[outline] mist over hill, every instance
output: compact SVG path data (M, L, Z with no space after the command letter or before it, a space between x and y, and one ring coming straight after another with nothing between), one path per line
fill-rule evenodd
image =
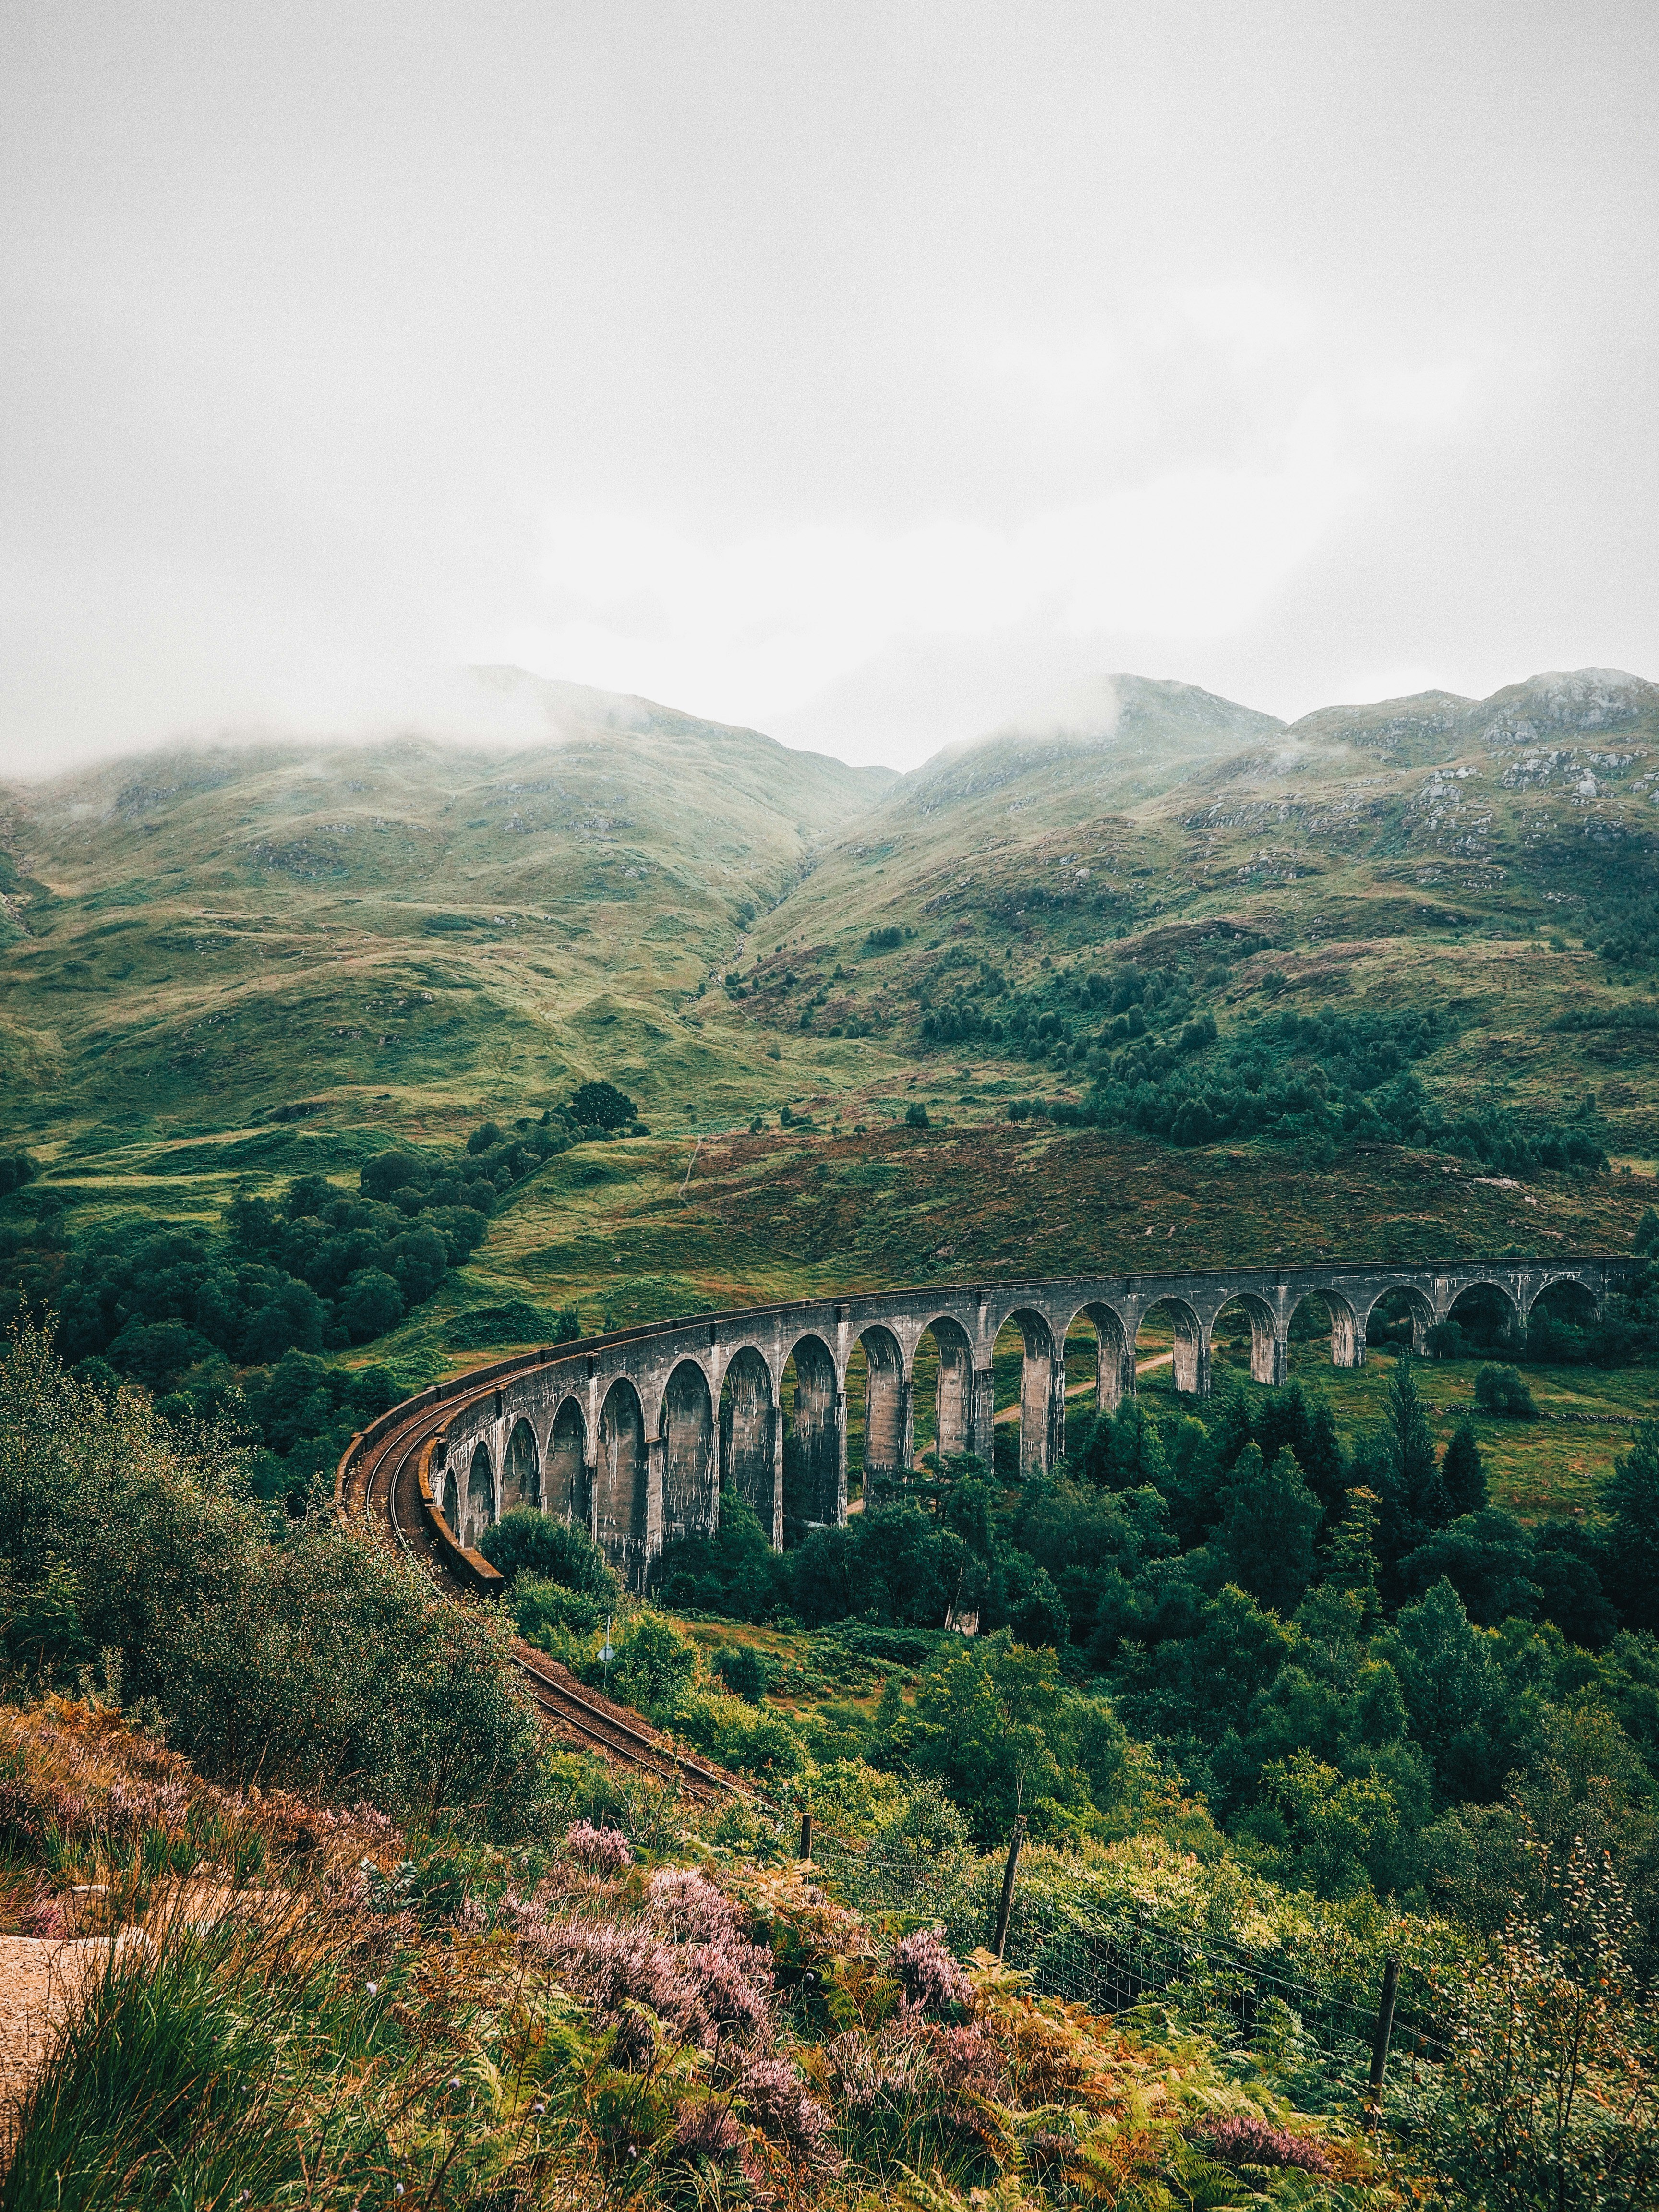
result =
M652 702L499 669L471 672L458 696L472 737L189 744L0 792L0 854L7 869L0 1038L21 1121L61 1142L113 1115L221 1127L325 1091L424 1114L444 1097L544 1089L607 1073L636 1085L647 1111L683 1124L816 1089L868 1088L917 1052L924 978L908 953L871 993L819 991L820 1014L757 968L786 945L851 955L874 929L975 937L1003 964L1067 958L1176 921L1270 942L1275 974L1298 975L1316 950L1323 989L1401 995L1425 988L1412 963L1449 935L1583 933L1651 897L1659 764L1659 687L1615 671L1540 675L1476 702L1443 693L1316 712L1291 725L1185 684L1104 677L1042 718L949 748L907 776L846 765ZM1527 964L1534 1056L1553 1017L1586 985L1583 953L1533 945ZM1584 1072L1547 1048L1542 1081L1576 1085ZM750 978L742 999L720 988L729 964Z

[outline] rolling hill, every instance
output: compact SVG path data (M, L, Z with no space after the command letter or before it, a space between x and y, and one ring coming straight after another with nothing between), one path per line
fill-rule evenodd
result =
M975 968L992 991L1051 964L1107 972L1115 961L1182 969L1188 990L1225 1029L1273 1005L1455 1007L1455 1024L1423 1073L1453 1099L1504 1098L1550 1117L1580 1109L1589 1090L1615 1149L1648 1159L1659 1146L1651 1074L1659 1042L1651 988L1659 948L1659 687L1615 672L1537 677L1476 702L1438 693L1368 707L1326 708L1288 726L1188 687L1121 678L1103 687L1097 717L1041 735L1006 732L948 753L896 783L829 843L768 921L743 976L770 1017L842 967L826 1009L879 1036L917 1033L922 1012Z
M481 1121L538 1114L590 1077L622 1085L654 1134L564 1154L512 1193L477 1252L385 1346L442 1366L457 1308L574 1303L619 1320L848 1280L1117 1261L1143 1212L1205 1218L1204 1251L1266 1254L1296 1241L1420 1249L1550 1237L1621 1248L1653 1184L1659 934L1654 927L1659 686L1601 672L1537 678L1477 702L1440 693L1281 721L1181 684L1107 678L1049 726L996 731L901 777L844 765L647 702L492 670L474 679L482 738L184 746L0 792L0 1036L11 1145L28 1146L44 1173L13 1206L64 1202L70 1236L135 1213L216 1224L236 1190L272 1190L301 1171L352 1185L362 1160L394 1143L451 1150ZM1635 1177L1495 1172L1479 1152L1406 1148L1385 1172L1364 1115L1334 1151L1291 1129L1182 1122L1176 1144L1121 1114L1076 1133L1006 1120L1009 1104L1088 1118L1103 1085L1132 1083L1154 1048L1197 1080L1254 1038L1279 1081L1318 1076L1317 1016L1395 1040L1433 1113L1567 1130ZM1059 1210L1048 1224L1017 1194L1040 1187ZM694 1139L739 1130L696 1167ZM918 1103L933 1125L925 1143L902 1121Z

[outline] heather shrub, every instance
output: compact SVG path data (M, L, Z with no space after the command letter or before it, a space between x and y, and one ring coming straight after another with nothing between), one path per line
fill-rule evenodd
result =
M1227 2164L1298 2169L1324 2178L1333 2172L1329 2155L1318 2142L1247 2113L1218 2119L1194 2131L1194 2140L1212 2156Z
M652 1873L646 1884L647 1907L661 1931L675 1940L713 1941L739 1933L738 1907L722 1891L696 1869L663 1867Z
M892 1966L911 2004L919 2009L941 2012L968 2004L972 1992L967 1974L942 1942L943 1930L922 1929L906 1936L895 1948Z
M585 1819L572 1825L567 1831L563 1841L563 1850L591 1872L605 1876L617 1873L633 1863L633 1850L626 1836L615 1828L596 1826Z

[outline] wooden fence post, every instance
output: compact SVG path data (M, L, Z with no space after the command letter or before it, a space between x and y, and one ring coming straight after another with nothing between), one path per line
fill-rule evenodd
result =
M1374 2038L1369 2088L1370 2124L1373 2130L1380 2127L1386 2064L1395 2014L1401 1963L1396 1955L1386 1958L1380 2003Z
M994 1953L999 1962L1002 1961L1012 1915L1018 1865L1026 1832L1026 1821L1024 1814L1015 1817L1005 1871L995 1933Z
M809 1809L802 1814L798 1856L800 1861L810 1863L812 1856L812 1817Z

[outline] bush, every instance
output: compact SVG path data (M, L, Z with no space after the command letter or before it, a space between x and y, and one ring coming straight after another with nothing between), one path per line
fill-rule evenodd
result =
M762 1703L774 1677L775 1669L767 1657L750 1644L738 1644L719 1647L713 1655L714 1669L729 1691L754 1705Z
M609 1692L661 1723L672 1717L681 1696L696 1682L700 1664L699 1652L684 1629L653 1610L646 1607L635 1614L616 1640L613 1659L609 1670ZM606 1674L597 1659L584 1672L592 1686L604 1686Z
M720 1528L712 1537L696 1532L666 1545L657 1565L654 1587L660 1602L678 1608L716 1613L753 1623L770 1618L789 1601L790 1569L785 1555L774 1550L754 1511L733 1490L721 1493Z
M610 1601L521 1572L513 1583L509 1601L519 1635L558 1656L573 1659L579 1655L574 1649L604 1628L610 1615Z
M283 1784L327 1796L368 1793L394 1816L431 1820L445 1808L463 1808L489 1827L520 1832L535 1818L542 1783L538 1733L508 1680L502 1621L439 1599L422 1571L400 1557L318 1520L276 1530L221 1427L189 1450L146 1401L126 1391L111 1401L63 1372L42 1333L23 1331L0 1364L0 1558L13 1597L39 1619L46 1605L64 1665L74 1665L73 1642L114 1655L128 1702L149 1700L165 1717L169 1740L217 1779Z
M1428 1356L1437 1359L1455 1360L1463 1357L1464 1345L1462 1331L1456 1322L1449 1319L1436 1323L1427 1331L1425 1340L1425 1349Z
M1539 1413L1528 1385L1516 1368L1488 1364L1478 1370L1474 1388L1476 1404L1491 1415L1527 1419L1537 1419Z
M521 1576L532 1577L613 1605L621 1588L618 1579L586 1528L529 1507L515 1507L484 1532L478 1545L485 1558L511 1583Z
M925 1128L929 1126L928 1116L925 1105L918 1101L912 1103L908 1107L904 1119L907 1126L917 1128Z

